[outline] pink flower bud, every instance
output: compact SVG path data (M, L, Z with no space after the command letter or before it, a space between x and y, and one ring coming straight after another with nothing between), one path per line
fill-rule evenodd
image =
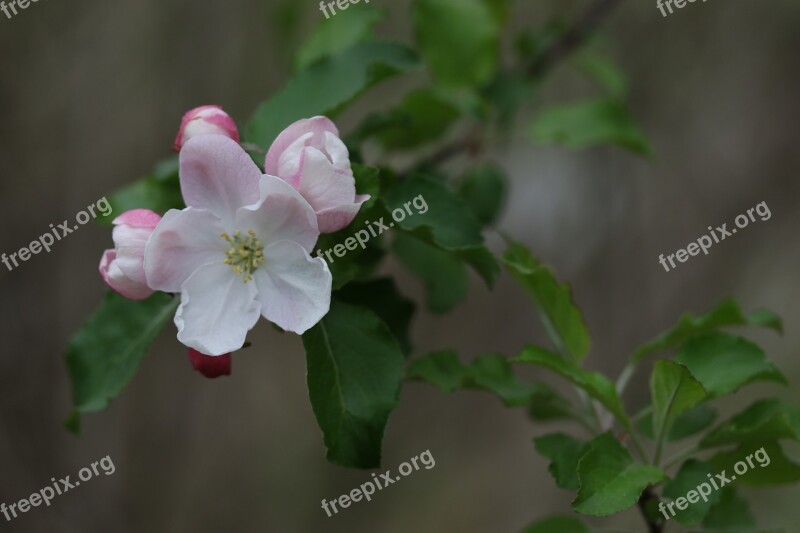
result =
M340 138L336 126L326 117L319 116L298 121L288 127L279 135L270 148L265 158L265 173L281 178L297 190L315 210L320 233L332 233L349 225L358 212L362 203L369 199L369 195L356 195L355 184L347 148Z
M188 351L189 359L194 369L207 378L212 379L222 376L231 374L232 360L230 353L218 356L209 356L190 348Z
M132 300L141 300L150 296L153 292L147 285L144 268L144 253L146 244L155 227L161 219L160 215L145 209L137 209L123 213L112 222L115 226L113 231L114 249L106 250L101 259L99 270L101 276L109 287L123 296Z
M174 151L179 152L184 144L191 138L202 135L213 134L217 134L226 136L239 143L239 134L235 123L231 117L218 106L207 105L192 109L186 113L183 117L179 131L173 145Z

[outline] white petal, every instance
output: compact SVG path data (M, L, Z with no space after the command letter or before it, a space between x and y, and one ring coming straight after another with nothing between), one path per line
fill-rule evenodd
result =
M131 279L120 269L116 258L116 254L115 250L106 250L101 259L99 270L100 274L108 286L113 290L125 297L132 300L142 300L150 296L153 292L144 284Z
M182 211L174 210L167 212L150 237L145 250L144 267L148 284L152 289L175 293L180 291L184 282L201 267L212 262L223 263L229 245L221 236L224 230L220 220L210 211L192 208L187 208Z
M297 191L284 181L274 176L264 175L261 180L261 199L259 203L241 209L237 212L236 228L244 233L253 230L261 242L265 245L282 240L294 241L310 252L319 237L317 218L311 206Z
M326 137L327 132L338 138L339 133L334 123L325 116L316 116L311 118L299 120L290 125L281 132L272 144L267 153L264 166L266 174L275 175L295 186L296 175L299 170L302 149L306 146L311 146L325 151Z
M314 136L312 131L301 136L289 145L281 155L278 164L278 176L291 183L297 179L297 175L300 169L302 153L307 143Z
M301 173L300 186L299 191L317 212L334 207L353 203L355 196L355 181L351 172L338 169L328 160L327 156L317 149L309 147L305 149Z
M236 275L229 266L220 263L203 266L184 283L181 295L181 304L175 315L175 323L178 328L178 340L187 346L208 355L221 355L239 350L244 344L247 333L258 321L261 307L258 301L258 288L253 281L244 284L241 276Z
M360 210L362 203L369 199L370 195L360 195L356 197L355 203L338 206L322 210L317 212L318 222L319 228L321 233L333 233L342 229L349 225L354 219Z
M136 227L124 225L120 225L115 227L112 233L116 248L116 261L117 265L127 277L141 284L146 284L146 279L143 264L144 254L147 242L153 230L149 228Z
M325 261L320 258L313 258L298 244L288 241L282 241L271 244L264 249L265 264L254 273L255 280L258 285L263 316L285 330L301 334L316 324L329 311L331 298L332 276Z
M180 180L182 193L187 206L206 209L211 211L224 221L232 221L238 208L257 202L259 197L258 184L262 173L250 157L236 142L222 135L203 135L189 140L183 147L180 153Z
M337 135L329 131L325 131L325 151L336 168L347 171L351 171L351 164L349 158L349 153L346 146Z

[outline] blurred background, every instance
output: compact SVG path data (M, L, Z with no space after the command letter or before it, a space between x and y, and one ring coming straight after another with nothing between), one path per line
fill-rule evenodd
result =
M522 410L508 410L489 394L461 392L446 397L425 384L406 384L398 410L391 416L384 444L384 470L430 449L436 468L420 471L328 519L320 501L333 499L370 479L370 472L347 470L328 463L306 391L304 354L299 336L279 334L262 321L250 337L255 347L235 356L233 376L210 382L193 371L170 323L128 388L105 412L84 417L82 437L70 436L61 425L70 409L70 391L63 356L68 340L99 303L105 289L96 271L100 255L111 243L110 230L89 224L12 272L0 267L0 500L9 504L110 454L117 471L99 477L9 523L0 517L0 531L37 532L251 532L517 532L538 517L569 510L570 494L556 487L531 442L534 436L560 428L532 426ZM781 394L797 403L800 303L800 202L800 151L794 145L800 117L800 4L796 0L696 2L664 19L652 2L627 0L603 28L607 47L631 81L630 110L657 153L649 162L612 147L578 152L530 144L525 116L509 142L488 153L514 178L507 210L499 226L521 240L571 283L594 340L587 366L616 376L634 347L672 325L683 311L704 312L726 297L736 297L747 311L766 306L784 317L787 334L753 333L794 384ZM0 252L11 253L112 191L149 172L154 162L168 154L183 112L200 104L221 104L243 125L258 103L280 88L290 74L289 57L322 17L314 0L240 0L228 2L40 0L10 21L0 15L0 113ZM465 360L490 350L513 354L529 341L547 342L528 299L506 275L492 294L475 277L468 302L444 318L420 310L412 327L417 356L433 349L455 348ZM657 261L659 253L671 253L764 200L773 218L752 225L668 274ZM751 500L762 527L798 531L800 487L756 490L740 487ZM586 1L544 0L516 3L514 30L541 26L557 15L572 16ZM371 110L400 99L419 74L379 87L337 121L345 133ZM541 103L569 101L587 94L586 82L562 65L543 88ZM409 0L372 0L391 13L377 31L382 36L410 40ZM637 408L646 403L649 363L634 379L625 399ZM421 302L423 286L394 262L383 267L400 275L401 289ZM617 530L644 531L636 509L602 523ZM732 413L768 389L753 385L724 405Z

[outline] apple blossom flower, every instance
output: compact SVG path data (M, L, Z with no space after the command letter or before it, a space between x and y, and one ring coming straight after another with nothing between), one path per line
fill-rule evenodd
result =
M225 354L217 356L212 356L206 355L189 347L188 352L189 359L194 369L207 378L212 379L231 374L232 361L231 354Z
M215 134L227 136L237 142L240 140L238 131L235 123L231 117L219 106L211 105L200 106L189 111L183 116L179 130L173 146L174 152L179 152L184 144L190 139L200 135Z
M174 319L181 343L204 354L215 356L236 351L243 346L247 333L262 315L283 329L301 334L317 323L329 311L332 277L325 260L309 256L319 236L316 216L307 201L287 183L274 176L264 175L246 152L234 140L218 135L205 135L189 140L181 150L179 174L182 192L187 208L167 212L149 240L145 253L145 268L150 289L181 294L181 302Z
M112 222L115 226L112 234L115 245L114 249L106 250L101 259L99 270L101 276L109 287L123 296L132 300L141 300L150 296L153 292L147 285L143 262L146 244L155 227L161 219L160 215L146 209L137 209L123 213Z
M369 199L370 195L356 195L355 182L352 171L348 151L332 121L322 115L311 118L300 120L289 126L278 136L271 146L265 158L265 173L279 177L296 189L312 206L317 216L319 228L322 233L332 233L349 225L358 213L362 203Z

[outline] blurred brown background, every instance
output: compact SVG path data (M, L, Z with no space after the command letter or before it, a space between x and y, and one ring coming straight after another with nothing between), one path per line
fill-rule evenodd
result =
M109 454L117 473L97 478L7 524L0 516L0 531L39 532L258 532L517 532L534 519L569 509L570 494L555 487L531 443L532 437L554 428L532 427L521 410L506 410L489 394L461 393L445 397L426 385L408 384L386 433L383 464L389 469L429 448L437 463L330 518L320 508L321 498L333 499L371 478L368 472L345 470L325 462L323 444L304 387L305 362L299 337L275 333L263 320L250 337L256 346L235 358L233 377L210 382L193 372L170 324L121 398L102 414L85 417L83 437L67 435L61 424L71 405L63 353L69 338L100 301L104 288L95 270L102 251L112 243L109 230L89 224L11 273L0 267L0 502L11 503ZM797 402L800 301L798 230L800 226L800 150L795 146L800 115L800 4L795 0L731 0L692 4L664 19L652 2L627 0L605 28L610 49L631 80L631 111L655 147L657 158L647 163L614 148L576 152L529 145L523 126L492 155L513 175L513 192L501 226L530 246L572 284L594 339L589 366L617 375L631 349L672 324L683 311L704 312L728 295L738 298L747 310L765 306L784 316L787 334L754 334L795 384L780 393ZM0 112L0 252L12 253L111 191L150 171L154 161L168 154L182 112L199 104L220 103L243 124L257 104L288 79L288 56L322 16L314 0L228 2L47 0L38 2L10 21L0 15ZM465 359L493 349L512 354L528 341L546 342L527 298L506 276L492 294L475 278L469 302L447 317L418 314L413 331L418 352L455 347ZM772 220L759 222L667 274L657 262L659 253L670 253L763 200L770 205ZM746 491L763 526L797 531L799 487ZM517 2L514 27L540 26L556 13L571 14L586 2ZM590 87L569 68L560 67L544 90L544 101L566 101L590 94ZM340 119L345 132L372 108L400 99L405 82L383 86ZM378 29L381 36L409 37L408 0L373 0L392 14ZM626 399L639 408L646 400L646 372L638 373ZM634 509L606 523L630 531L644 531ZM386 269L399 272L403 290L419 299L423 293L417 281L392 263ZM767 389L751 386L726 405L731 412Z

